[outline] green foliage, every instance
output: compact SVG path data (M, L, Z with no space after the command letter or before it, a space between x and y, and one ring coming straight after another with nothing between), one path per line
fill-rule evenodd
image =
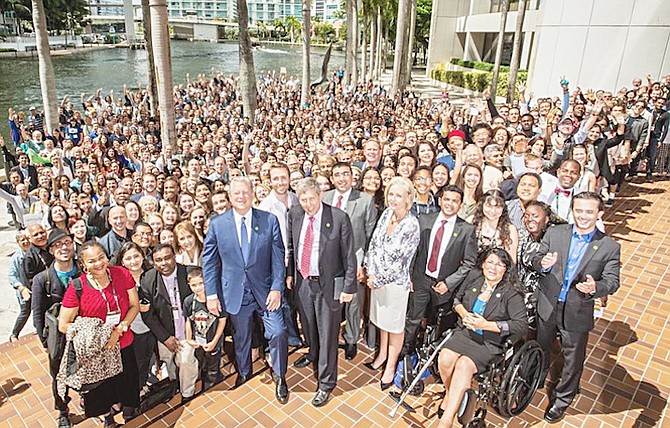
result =
M16 48L0 48L0 53L5 52L15 52L17 51Z
M470 68L483 71L492 72L494 68L494 64L486 62L465 60L458 58L451 58L449 62L454 65L458 65L466 68ZM509 72L509 66L500 65L500 72Z
M432 11L433 0L417 0L416 20L415 27L415 40L419 43L426 49L428 49L428 40L430 36L431 13Z
M316 20L312 22L312 26L314 33L315 42L326 43L333 39L335 37L336 33L334 26L328 22L321 22Z
M475 72L446 70L443 64L431 71L431 77L435 80L441 81L449 84L473 91L480 92L489 87L491 82L492 72ZM507 97L507 86L509 79L509 71L501 71L499 75L499 81L496 96ZM526 82L529 74L524 70L520 70L517 75L517 81ZM453 58L450 62L454 65ZM515 93L515 97L518 97L518 93Z

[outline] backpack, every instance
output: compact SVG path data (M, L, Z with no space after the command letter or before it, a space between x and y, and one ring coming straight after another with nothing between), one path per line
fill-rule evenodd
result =
M65 345L65 335L58 330L58 318L61 308L62 302L56 302L49 308L45 314L44 335L46 338L47 348L51 361L57 361L63 356ZM82 284L81 279L77 278L70 281L76 291L78 300L81 300L82 290ZM47 284L48 296L51 296L52 289L48 271L47 273Z

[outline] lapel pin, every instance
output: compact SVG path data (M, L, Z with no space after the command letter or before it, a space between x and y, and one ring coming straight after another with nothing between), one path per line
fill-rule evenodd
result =
M453 234L454 237L457 237L458 235L457 231L456 233L455 231Z
M330 228L331 226L331 224L330 223L326 223L326 228Z
M258 226L255 226L254 230L258 232L259 228Z
M478 289L474 288L472 290L473 293L477 292L477 290Z
M598 248L598 245L594 245L593 248L593 250L598 250L599 246Z
M500 298L501 296L500 292L499 294L498 292L496 295L496 298Z

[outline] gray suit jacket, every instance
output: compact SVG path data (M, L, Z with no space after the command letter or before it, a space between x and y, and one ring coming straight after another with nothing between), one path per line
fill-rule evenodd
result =
M346 205L343 209L348 215L353 229L353 248L354 254L360 249L365 251L372 236L377 219L377 211L372 198L368 195L358 190L352 189L351 193ZM335 200L336 190L329 190L323 194L323 202L331 206L335 206Z
M620 245L610 237L596 229L595 234L584 255L574 280L570 285L565 304L565 311L571 315L563 319L567 331L582 332L589 332L593 327L594 298L607 296L614 293L619 287L620 265ZM538 315L545 321L549 320L557 304L564 277L572 234L572 224L552 226L547 230L538 250L532 258L533 268L541 274L540 280L536 294ZM587 295L577 290L576 284L585 280L587 275L591 275L596 282L596 291L594 295ZM541 262L542 257L550 252L558 252L558 260L549 272L542 273Z

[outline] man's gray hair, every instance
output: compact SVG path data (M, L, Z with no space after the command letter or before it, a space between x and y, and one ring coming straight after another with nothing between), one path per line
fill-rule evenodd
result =
M310 177L305 177L307 178L300 179L296 185L295 191L298 197L305 193L309 191L313 191L320 195L321 189L318 183L314 178Z
M238 176L230 179L229 185L232 190L233 186L237 184L245 186L251 191L253 192L253 184L249 178L245 176Z
M486 146L483 153L485 158L487 158L496 152L501 152L504 150L503 149L500 145L496 144L491 144Z

